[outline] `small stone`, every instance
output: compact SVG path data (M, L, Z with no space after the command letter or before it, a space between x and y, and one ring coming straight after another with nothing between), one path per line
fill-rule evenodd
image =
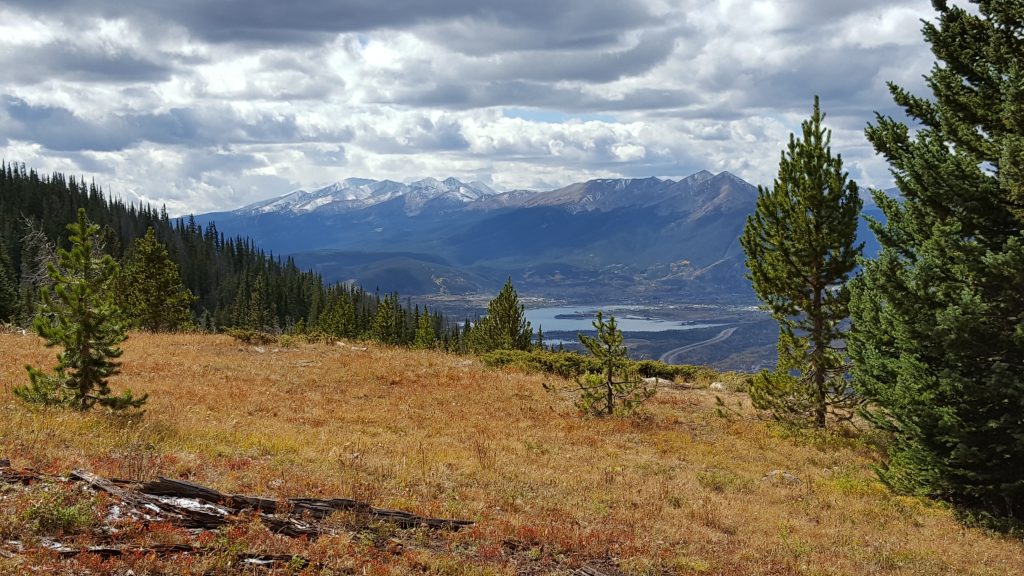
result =
M715 391L726 391L725 383L716 381L710 384L709 389Z
M791 485L799 485L803 483L799 478L792 474L782 470L773 470L764 476L762 480L774 483L779 483Z

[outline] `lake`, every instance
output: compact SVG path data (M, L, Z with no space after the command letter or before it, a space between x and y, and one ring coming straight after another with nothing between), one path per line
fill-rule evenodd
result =
M662 332L676 330L688 330L720 326L723 324L686 322L675 320L669 320L639 313L639 308L619 305L602 307L596 306L565 306L530 309L525 309L525 315L535 332L539 326L546 332L577 331L594 331L592 323L598 310L602 310L606 318L611 315L615 316L618 327L623 332Z

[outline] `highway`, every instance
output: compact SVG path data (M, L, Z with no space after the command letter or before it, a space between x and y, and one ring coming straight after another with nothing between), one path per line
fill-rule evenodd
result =
M710 339L686 345L667 351L659 357L659 361L669 364L684 363L678 358L687 352L709 345L724 341L728 338L736 331L737 327L731 327L723 330L715 336Z

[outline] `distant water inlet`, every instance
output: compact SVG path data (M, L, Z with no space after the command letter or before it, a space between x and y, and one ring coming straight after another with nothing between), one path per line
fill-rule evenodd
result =
M677 330L686 330L715 327L723 324L686 322L675 320L669 320L644 314L638 314L638 310L620 306L601 307L597 306L563 306L525 310L525 315L534 330L540 327L546 332L577 331L593 331L592 323L598 310L603 311L606 318L611 315L615 316L619 329L623 332L663 332Z

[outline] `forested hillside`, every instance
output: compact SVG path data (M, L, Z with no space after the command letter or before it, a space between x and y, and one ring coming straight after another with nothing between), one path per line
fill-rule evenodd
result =
M45 177L21 164L2 162L0 166L0 321L27 324L36 310L39 286L46 281L45 265L55 246L65 246L68 238L67 224L74 220L78 208L84 208L90 221L102 227L106 252L121 261L130 253L133 242L151 228L179 267L184 285L196 298L191 311L199 328L211 330L234 327L256 330L314 329L336 337L372 336L396 345L413 343L421 312L401 305L397 295L371 294L356 286L326 286L317 273L300 270L291 258L280 259L259 249L249 238L224 236L212 222L202 227L191 218L171 219L164 209L134 205L105 195L97 184L57 173ZM429 323L440 340L452 337L442 316L432 313ZM386 313L375 323L380 308Z

